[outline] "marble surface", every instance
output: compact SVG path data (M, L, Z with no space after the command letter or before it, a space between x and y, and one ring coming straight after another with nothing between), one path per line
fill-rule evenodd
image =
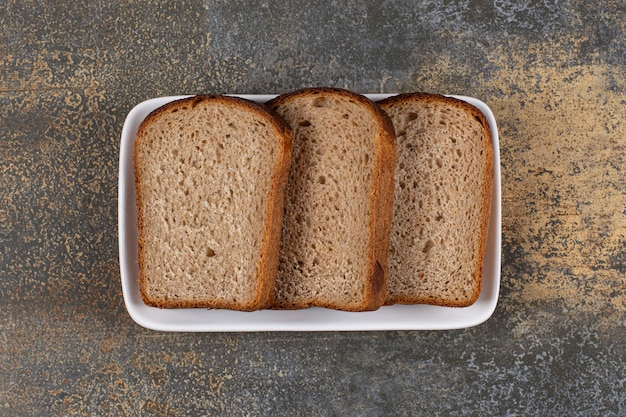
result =
M0 415L113 415L117 416L260 415L459 415L626 416L626 164L626 8L621 1L607 0L590 5L582 1L372 1L358 2L134 1L18 2L2 0L0 10ZM502 285L499 304L490 321L466 330L423 332L270 333L191 334L154 332L137 326L126 313L121 294L117 237L117 181L120 133L126 114L137 102L157 96L193 93L277 93L312 85L338 86L364 93L422 91L476 96L489 104L500 126L503 203Z

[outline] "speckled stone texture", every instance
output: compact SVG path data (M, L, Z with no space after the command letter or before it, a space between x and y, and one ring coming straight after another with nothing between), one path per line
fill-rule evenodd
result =
M626 7L622 1L428 1L417 2L400 0L355 2L264 1L148 2L129 1L21 2L2 0L0 12L0 416L66 416L75 415L150 416L327 415L626 416L626 121ZM193 334L158 333L138 327L125 312L120 285L117 237L117 177L120 132L127 112L138 102L156 96L187 93L278 93L309 85L345 87L361 93L420 91L469 95L483 99L495 113L501 132L503 197L503 254L501 298L494 316L481 326L464 330L432 332Z

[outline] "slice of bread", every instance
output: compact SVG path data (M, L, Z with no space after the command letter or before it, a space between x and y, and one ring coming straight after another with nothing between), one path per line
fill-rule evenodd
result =
M139 279L141 296L147 305L163 308L219 308L249 311L268 307L272 304L278 258L285 186L290 166L291 132L286 122L264 106L242 99L223 96L197 96L172 102L152 112L140 125L136 140L134 157L137 198L139 238Z
M376 105L364 96L339 89L323 88L308 88L280 96L266 103L287 120L293 130L293 159L286 192L285 210L274 309L295 309L316 306L349 311L375 310L382 305L386 297L386 281L390 232L393 202L393 173L396 163L395 138L391 121Z
M395 175L396 184L388 285L389 293L386 304L403 303L419 303L461 307L473 304L479 296L482 280L482 271L490 209L493 162L491 135L487 120L479 109L461 100L432 94L414 93L391 97L378 103L392 119L397 137L398 164Z

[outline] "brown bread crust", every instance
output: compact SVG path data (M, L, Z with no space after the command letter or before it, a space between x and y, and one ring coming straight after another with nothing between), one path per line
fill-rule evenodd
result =
M144 130L162 115L173 110L196 106L200 102L209 101L226 106L247 109L261 117L271 125L280 144L280 152L273 173L272 185L266 211L268 213L265 225L261 256L256 267L257 290L252 301L245 303L235 303L210 299L198 301L184 300L161 300L150 297L145 288L145 250L148 244L142 232L146 220L143 213L144 201L140 179L136 168L135 174L136 197L138 218L137 223L139 232L138 245L139 283L141 297L146 305L161 308L218 308L245 311L252 311L272 306L279 250L285 188L291 163L291 131L289 125L279 116L265 105L237 97L214 95L197 95L168 103L152 111L139 126L133 159L135 168L142 163L137 157L137 150L144 138Z

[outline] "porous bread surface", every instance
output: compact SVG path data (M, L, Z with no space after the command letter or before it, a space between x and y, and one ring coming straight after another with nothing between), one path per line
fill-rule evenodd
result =
M175 102L151 114L139 128L135 150L135 167L138 202L140 241L139 257L141 294L147 304L160 307L209 307L251 310L271 305L277 261L284 185L288 174L290 136L287 127L279 124L269 113L251 104L232 98L207 96Z
M397 137L398 164L395 172L396 190L390 252L387 304L400 303L421 303L450 306L468 306L475 302L480 293L490 205L493 162L491 139L487 121L478 109L460 100L427 94L413 94L388 99L379 103L393 121Z
M377 309L386 297L386 274L393 193L393 170L395 166L395 151L391 121L364 97L340 90L328 89L308 89L277 98L268 104L287 120L293 131L292 166L286 190L285 210L274 308L302 308L317 306L354 311ZM378 213L383 205L387 213ZM387 187L381 191L381 182Z

